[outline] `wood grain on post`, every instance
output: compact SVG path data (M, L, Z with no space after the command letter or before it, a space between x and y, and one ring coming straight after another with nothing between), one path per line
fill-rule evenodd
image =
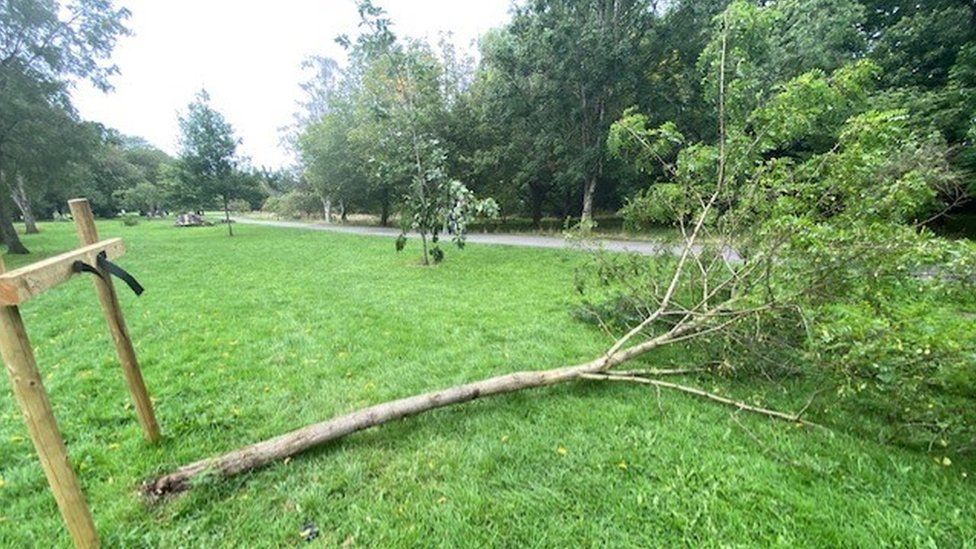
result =
M32 441L58 506L74 544L80 548L98 547L99 543L98 534L77 478L69 462L67 451L56 422L50 402L42 381L18 307L14 306L0 306L0 350L14 393L19 404ZM0 272L4 271L0 260Z
M146 439L151 442L157 442L161 437L151 401L142 376L133 347L109 273L102 271L102 277L93 277L93 283L111 332L129 391L135 407L139 421ZM75 199L68 202L81 243L84 247L98 242L98 236L90 206L87 199Z

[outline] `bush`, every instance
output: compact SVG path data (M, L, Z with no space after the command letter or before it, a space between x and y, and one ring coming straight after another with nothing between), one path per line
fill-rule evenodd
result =
M245 200L241 199L235 199L228 202L230 203L228 205L230 211L238 213L247 213L251 212L251 206L249 202Z
M121 216L120 219L124 227L125 226L135 226L139 224L140 218L138 214L132 213L126 213Z
M266 212L275 214L280 217L289 218L295 218L310 217L321 212L322 208L321 200L315 195L305 191L297 190L293 190L278 197L269 197L265 202L262 209Z
M268 213L273 213L277 214L278 211L281 207L281 197L277 196L269 196L264 202L261 208L262 211Z

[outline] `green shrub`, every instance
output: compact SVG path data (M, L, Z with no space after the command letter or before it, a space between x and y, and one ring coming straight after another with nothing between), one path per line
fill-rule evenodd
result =
M322 210L322 206L321 201L318 196L308 192L300 190L293 190L278 197L269 197L265 202L263 206L263 211L285 218L296 218L309 217L319 214Z
M126 213L119 217L124 227L125 226L135 226L139 224L140 218L138 214L132 213Z
M247 213L251 212L251 206L249 202L245 200L241 199L230 200L228 206L230 211L238 213Z
M281 198L278 196L268 196L265 200L261 208L262 211L268 213L277 213L281 206Z

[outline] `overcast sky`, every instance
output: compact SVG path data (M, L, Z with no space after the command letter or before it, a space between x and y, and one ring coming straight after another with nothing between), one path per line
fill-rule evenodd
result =
M304 78L300 62L312 53L344 60L344 52L333 42L336 35L357 33L358 16L353 0L120 0L133 13L128 24L134 34L119 41L113 57L121 72L111 80L116 90L105 94L83 84L74 92L75 104L83 118L97 121L131 135L140 136L173 155L177 152L178 116L202 86L210 93L213 106L226 116L243 142L241 150L257 166L283 167L291 162L290 153L280 144L281 128L291 123L300 94L299 84ZM440 31L452 31L458 46L466 46L487 30L507 22L510 0L377 0L389 13L394 22L396 34L430 38L435 43Z

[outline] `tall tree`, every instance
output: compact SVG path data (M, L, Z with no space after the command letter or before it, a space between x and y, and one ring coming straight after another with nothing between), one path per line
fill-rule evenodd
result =
M908 7L893 24L883 29L873 44L871 55L884 69L886 82L891 86L904 87L934 88L945 86L960 48L968 42L976 39L976 26L973 19L976 15L976 6L966 6L968 2L936 0Z
M60 178L64 178L72 163L82 159L81 155L90 152L90 133L86 127L78 122L71 112L59 105L51 105L39 97L38 101L22 103L24 117L18 125L18 129L10 134L12 138L7 142L3 155L3 169L0 177L22 217L28 234L37 233L34 202Z
M342 35L337 41L349 50L351 63L346 85L350 87L355 123L349 130L349 139L353 147L360 152L360 164L365 167L369 193L381 209L381 223L385 225L392 210L410 190L415 178L424 176L433 167L425 164L429 159L442 158L442 129L446 104L442 83L443 69L437 57L428 44L420 41L398 39L392 29L392 23L385 11L367 0L358 3L363 31L354 41Z
M51 0L5 0L0 3L0 121L0 234L11 253L27 253L13 226L13 192L22 200L29 200L31 194L16 188L24 181L7 172L16 163L26 164L23 153L47 144L38 142L37 135L26 128L40 120L39 114L61 111L73 115L67 91L73 79L86 79L105 91L110 88L108 78L118 71L114 65L106 63L119 36L126 34L125 21L129 15L128 10L116 7L112 0L77 0L66 2Z
M447 170L447 151L439 138L449 105L457 98L460 83L445 77L444 66L426 43L409 40L400 41L391 30L392 23L384 11L369 0L361 0L358 5L363 31L354 41L342 36L338 41L350 50L358 79L357 116L366 121L351 133L353 143L367 150L381 182L405 183L401 221L402 227L416 230L422 236L424 264L429 264L431 255L437 263L444 255L438 245L439 233L450 232L460 248L463 244L467 221L476 213L497 211L493 201L476 201L473 194L460 182L451 180ZM402 248L405 236L401 235L397 247ZM446 71L453 77L459 71Z
M222 205L229 235L233 236L229 205L230 200L242 197L244 193L243 180L237 172L236 148L239 142L235 137L232 128L223 115L211 107L209 94L203 89L189 105L186 113L178 118L181 132L180 142L181 192L200 208L216 200Z
M533 0L515 8L512 21L505 29L508 37L491 43L493 49L485 52L485 61L503 76L499 82L512 87L513 95L533 96L532 106L539 114L539 123L530 130L532 134L551 136L537 143L551 150L556 161L556 178L572 185L570 195L581 196L581 220L584 227L591 222L598 182L603 176L606 160L604 141L610 123L635 99L634 92L639 80L641 56L637 54L655 19L654 3L648 0Z
M296 116L296 121L300 129L308 124L313 123L332 110L339 86L341 82L342 72L337 62L333 58L322 56L310 56L302 62L301 68L312 73L311 77L300 84L304 96L300 103L300 109Z
M327 223L331 222L333 201L340 201L343 205L343 211L354 198L351 191L364 189L359 185L363 179L355 153L350 144L348 131L352 122L346 114L340 111L333 111L322 115L315 123L308 125L298 138L298 151L305 169L305 174L310 186L318 196L322 203L324 219Z
M701 92L702 76L697 67L698 58L710 39L713 19L725 9L730 0L675 0L665 10L646 45L648 50L646 60L639 69L643 77L636 103L659 124L668 121L680 121L683 130L691 137L702 139L714 137L714 105L707 102Z
M301 85L304 95L300 110L296 115L297 131L293 138L292 144L298 154L307 184L320 200L325 221L331 223L333 203L338 202L343 216L352 202L368 203L368 183L360 152L351 142L350 133L358 122L355 116L356 92L351 86L352 80L348 76L355 71L342 72L333 59L314 55L301 64L305 70L313 69L312 77Z

